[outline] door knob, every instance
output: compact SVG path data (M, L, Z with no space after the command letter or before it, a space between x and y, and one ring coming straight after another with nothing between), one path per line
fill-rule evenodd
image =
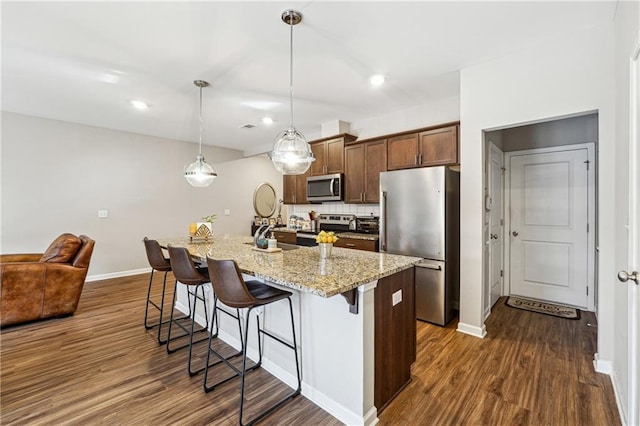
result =
M498 237L498 234L491 234L490 238L492 239L496 239L497 241Z
M513 231L512 234L514 237L518 236L519 235L517 231Z
M639 284L640 276L640 275L637 271L633 271L630 275L627 271L620 271L618 274L618 280L622 282L626 282L630 280L635 282L635 284Z

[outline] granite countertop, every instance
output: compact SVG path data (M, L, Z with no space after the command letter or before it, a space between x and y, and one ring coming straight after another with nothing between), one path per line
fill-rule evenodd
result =
M363 240L377 241L379 238L379 234L367 234L352 232L340 232L335 234L339 238L347 238Z
M163 238L157 239L162 247L170 245L187 247L192 255L204 260L207 256L217 259L234 259L242 271L268 281L290 288L324 297L330 297L354 289L361 285L396 273L409 268L422 260L421 258L333 247L331 259L320 260L318 247L300 247L296 249L270 253L253 250L253 237L234 235L213 236L213 241L191 243L189 238Z

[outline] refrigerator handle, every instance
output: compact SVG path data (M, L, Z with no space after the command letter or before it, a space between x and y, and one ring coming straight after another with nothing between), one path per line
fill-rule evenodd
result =
M381 191L381 199L380 197L381 205L381 217L380 226L381 250L386 253L387 249L387 237L386 233L387 228L386 223L387 217L387 213L386 209L387 205L387 191Z
M419 263L414 266L428 269L439 270L437 271L442 270L442 269L441 265L424 263Z

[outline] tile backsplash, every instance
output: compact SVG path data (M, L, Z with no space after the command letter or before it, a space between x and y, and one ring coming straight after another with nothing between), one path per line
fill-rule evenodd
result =
M318 204L288 205L288 214L308 218L308 212L312 210L319 214L354 214L358 216L380 216L380 209L379 204L348 204L341 202L328 202L326 203Z

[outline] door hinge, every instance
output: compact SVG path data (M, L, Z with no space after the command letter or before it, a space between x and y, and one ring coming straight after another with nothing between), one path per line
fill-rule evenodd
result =
M504 219L500 219L500 226L503 226L504 224Z
M500 277L503 277L503 270L501 270L500 273Z
M588 222L587 225L587 233L589 233L589 228L590 230L589 224Z
M588 297L589 293L589 288L587 285L586 290L586 294Z
M584 162L587 166L587 171L589 170L590 166L590 161L588 160Z

